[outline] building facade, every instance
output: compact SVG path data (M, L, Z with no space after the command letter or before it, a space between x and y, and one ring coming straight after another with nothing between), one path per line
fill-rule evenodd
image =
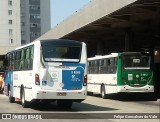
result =
M20 5L21 13L21 44L23 45L32 41L39 37L46 32L50 30L51 24L50 26L51 21L50 16L50 0L19 0L21 1Z
M7 53L10 49L14 49L14 48L28 43L34 40L49 30L50 30L51 26L50 11L50 0L0 0L0 46L0 55L3 55Z
M0 31L0 55L2 55L6 53L9 49L14 48L21 45L21 29L20 8L20 0L0 0Z
M42 35L46 32L50 30L51 26L50 9L50 0L0 0L0 69L1 69L3 62L4 57L6 53L10 50L12 50L17 47L31 42Z

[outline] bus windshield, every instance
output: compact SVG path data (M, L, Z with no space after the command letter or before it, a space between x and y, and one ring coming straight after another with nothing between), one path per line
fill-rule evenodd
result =
M122 56L123 69L150 69L150 61L151 63L150 59L151 60L149 55L143 55L139 53L135 54L127 54Z
M49 62L55 62L53 61L62 62L60 61L65 62L78 62L80 61L81 51L81 47L75 46L61 46L55 45L57 46L49 45L43 45L42 48L42 52L44 60L44 61Z

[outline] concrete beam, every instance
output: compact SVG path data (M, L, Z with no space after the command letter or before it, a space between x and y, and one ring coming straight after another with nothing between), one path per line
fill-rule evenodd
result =
M128 5L132 3L138 0L93 0L89 5L84 8L80 10L74 14L69 18L64 21L49 31L40 37L39 39L48 39L61 38L75 31L76 30L81 28L104 17Z
M13 50L19 46L0 46L0 51L1 55L6 55L6 53L12 50Z

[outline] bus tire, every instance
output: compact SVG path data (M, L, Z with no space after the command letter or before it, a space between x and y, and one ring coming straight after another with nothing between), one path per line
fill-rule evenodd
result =
M30 104L29 102L25 100L25 92L23 88L21 95L21 103L23 108L28 108Z
M101 87L101 96L104 100L106 98L106 94L105 87L103 84Z
M59 108L66 109L70 109L72 106L73 102L71 101L58 100L57 103Z
M15 98L11 96L11 93L10 88L8 92L9 100L10 103L14 103L15 102Z

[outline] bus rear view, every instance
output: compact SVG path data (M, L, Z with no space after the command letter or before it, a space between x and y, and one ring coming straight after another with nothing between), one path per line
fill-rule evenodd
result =
M151 69L151 56L150 58L149 54L137 53L122 53L122 84L125 84L125 86L122 86L121 92L145 92L143 93L150 92L154 93L154 84L153 73L153 69ZM119 81L121 81L120 79Z
M35 81L37 86L40 86L40 89L35 89L37 90L35 98L38 99L48 100L49 99L53 100L57 100L58 105L61 107L71 107L72 103L77 101L80 102L86 99L87 91L87 75L86 64L87 60L86 47L85 43L75 41L67 40L42 40L41 42L40 40L41 46L41 57L40 55L41 68L37 71L38 73L36 77L37 81Z

